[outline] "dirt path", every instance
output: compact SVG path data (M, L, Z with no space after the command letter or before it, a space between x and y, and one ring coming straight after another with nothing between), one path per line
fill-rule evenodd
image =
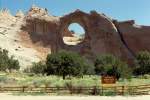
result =
M100 96L14 96L6 94L0 94L0 100L150 100L150 96L141 96L127 97L116 96L112 97Z

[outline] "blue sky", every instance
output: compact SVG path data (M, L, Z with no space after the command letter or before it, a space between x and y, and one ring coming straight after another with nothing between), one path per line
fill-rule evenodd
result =
M25 12L30 8L33 3L40 7L46 8L48 9L50 14L58 16L63 16L63 15L75 10L76 9L80 9L86 12L88 12L91 10L95 10L101 13L105 13L107 15L115 19L117 19L121 21L124 20L133 19L135 20L137 24L148 25L150 26L150 0L0 0L0 8L8 8L14 15L19 8Z

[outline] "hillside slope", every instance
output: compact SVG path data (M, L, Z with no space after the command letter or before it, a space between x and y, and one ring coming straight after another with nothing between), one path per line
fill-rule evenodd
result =
M23 66L20 68L23 68L29 65L31 65L32 62L38 61L40 60L37 54L37 51L32 48L28 48L22 45L21 40L21 39L18 33L22 30L20 30L22 24L24 23L23 18L23 17L19 16L21 17L15 17L10 14L8 10L5 9L5 10L0 11L0 48L5 49L9 51L9 55L14 55L16 59L20 60L19 61L21 66Z

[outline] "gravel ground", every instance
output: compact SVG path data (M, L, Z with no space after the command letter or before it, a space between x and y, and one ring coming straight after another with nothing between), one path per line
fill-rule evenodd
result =
M125 97L119 96L110 97L102 96L14 96L7 94L2 94L1 92L0 96L0 100L71 100L69 99L74 100L150 100L150 95L144 96L132 96L134 97L126 96Z

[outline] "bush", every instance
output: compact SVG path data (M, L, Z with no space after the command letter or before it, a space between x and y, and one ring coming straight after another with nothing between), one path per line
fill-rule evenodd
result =
M19 61L15 59L14 60L14 56L11 56L8 61L8 70L10 70L10 71L14 69L17 70L21 69L20 68Z
M47 65L43 62L41 61L36 63L35 61L32 65L30 69L29 67L29 72L37 74L41 74L44 75L46 66Z
M134 71L135 76L136 75L139 75L150 74L150 53L147 51L142 51L137 54L135 64L136 62L136 67Z
M121 78L119 77L124 78L129 78L131 75L131 71L128 67L128 65L112 55L104 55L97 57L94 63L95 67L95 70L96 74L103 75L116 76L117 79Z
M61 51L59 52L54 54L50 54L47 56L46 65L47 65L46 72L49 76L50 74L63 76L63 78L64 80L67 75L72 76L82 76L84 71L84 59L78 54L73 52L65 51Z
M14 60L14 56L9 57L8 55L8 51L4 49L1 49L0 47L0 71L4 71L9 70L9 71L14 70L18 70L20 68L19 61L15 59Z
M84 65L83 68L84 66L84 70L83 74L86 75L95 75L95 71L94 68L95 68L93 64L94 63L89 63L91 62L85 59L84 61Z

